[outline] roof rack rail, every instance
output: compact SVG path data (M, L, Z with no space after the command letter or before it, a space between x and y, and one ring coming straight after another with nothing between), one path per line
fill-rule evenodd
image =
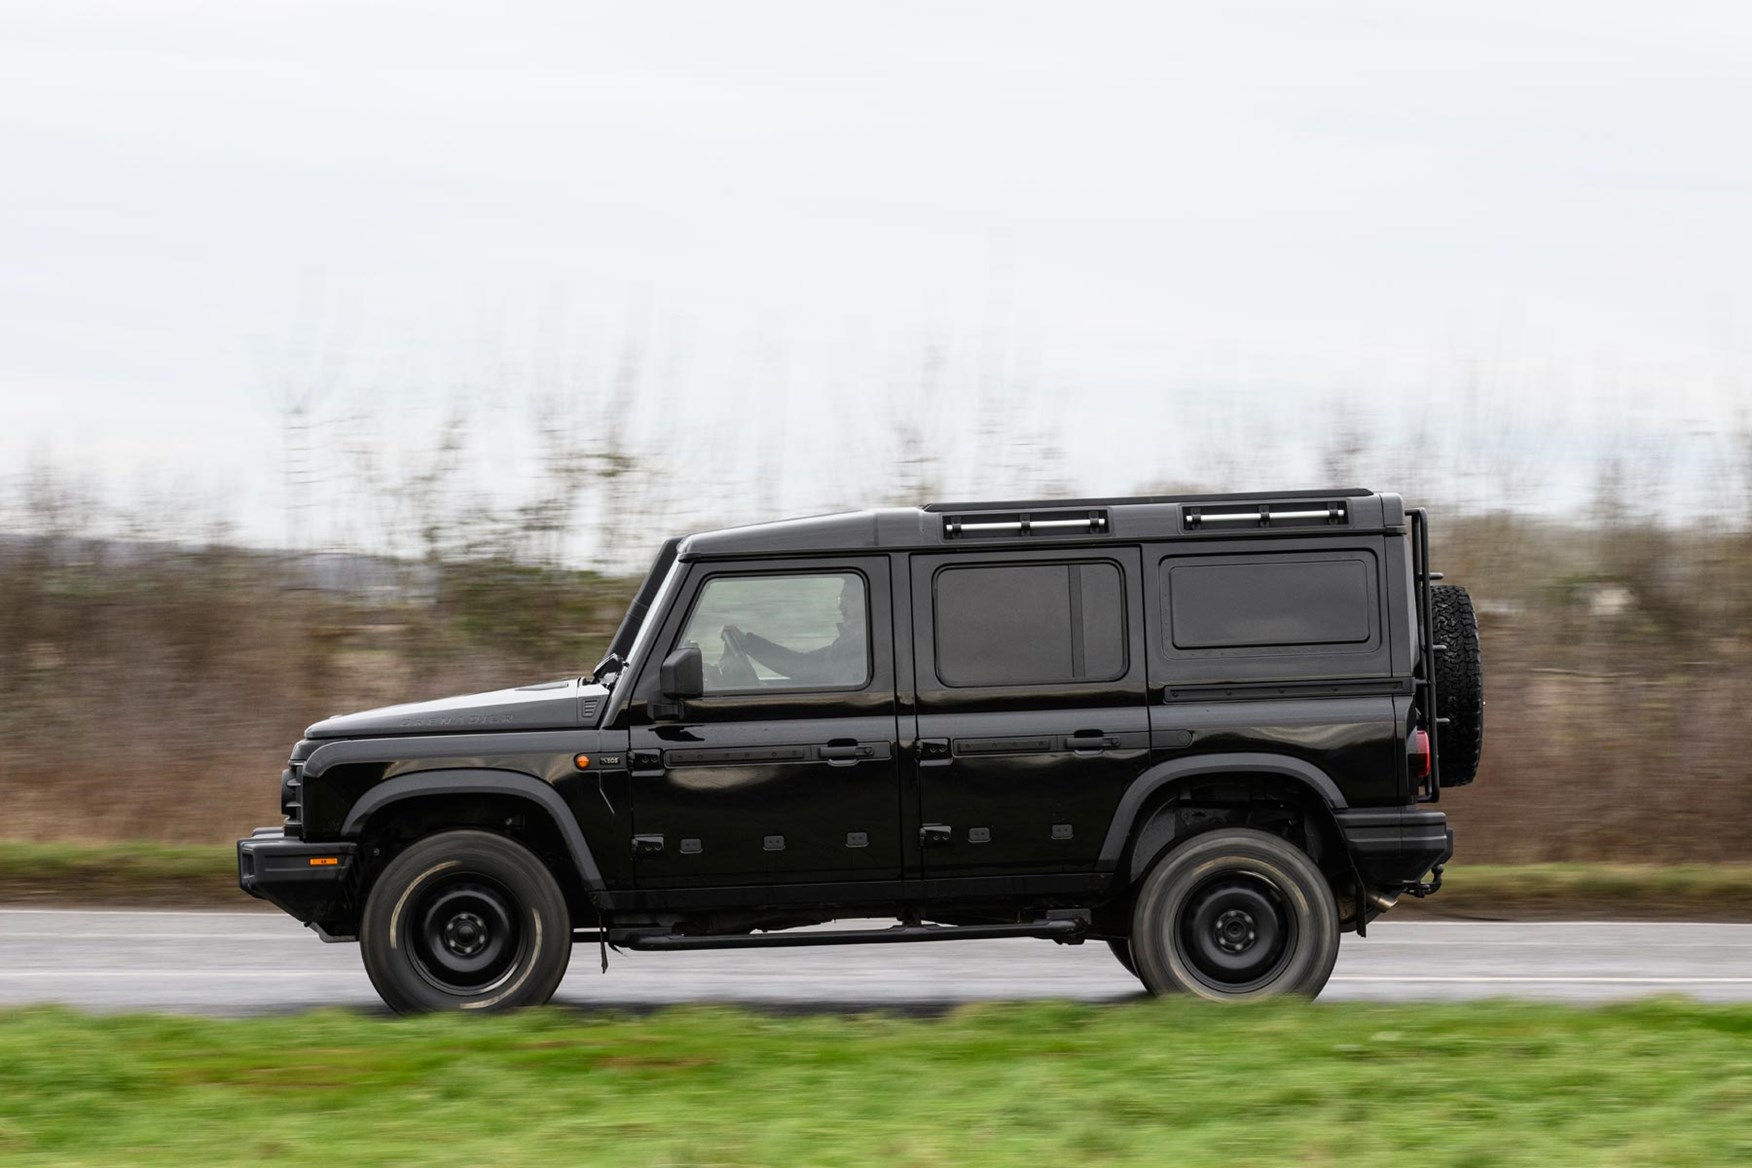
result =
M1330 487L1326 489L1265 492L1195 493L1171 493L1151 495L1023 500L992 500L926 503L920 509L932 513L975 511L1034 511L1052 508L1075 508L1180 503L1193 504L1227 502L1318 500L1366 497L1374 493L1368 489L1353 487Z

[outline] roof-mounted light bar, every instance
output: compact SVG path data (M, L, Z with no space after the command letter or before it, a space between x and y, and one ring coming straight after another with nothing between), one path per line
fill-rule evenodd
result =
M1075 511L986 513L946 516L943 521L943 538L948 539L964 539L1104 534L1109 530L1108 513L1104 510Z

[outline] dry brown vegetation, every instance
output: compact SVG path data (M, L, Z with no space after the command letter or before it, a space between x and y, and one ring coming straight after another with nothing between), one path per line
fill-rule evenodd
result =
M1752 766L1742 739L1752 683L1752 536L1736 531L1681 531L1618 521L1585 530L1499 517L1436 523L1438 557L1451 579L1466 583L1481 603L1488 705L1485 760L1477 783L1443 799L1463 839L1461 858L1500 863L1595 859L1663 863L1752 860Z
M578 500L617 482L625 467L554 457L546 483L555 489L507 512L438 522L432 509L414 515L404 555L323 556L243 550L221 537L173 540L101 524L65 482L39 476L14 500L0 549L0 838L220 842L275 817L275 776L300 728L331 712L580 673L596 661L636 581L566 568L557 549L583 520ZM1475 786L1445 795L1468 861L1620 860L1661 863L1747 860L1752 828L1752 785L1739 736L1752 696L1752 534L1683 530L1627 521L1568 526L1504 514L1468 516L1437 511L1437 565L1472 589L1482 609L1489 707L1484 771Z
M275 817L274 780L299 729L332 712L581 672L589 667L623 610L628 582L489 561L445 566L430 574L432 594L383 599L312 587L308 562L236 549L105 544L32 537L0 546L0 551L0 795L6 838L218 840Z

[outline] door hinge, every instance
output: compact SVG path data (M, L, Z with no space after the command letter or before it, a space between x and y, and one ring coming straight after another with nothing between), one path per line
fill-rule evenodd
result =
M920 839L921 845L927 846L947 844L952 842L953 832L951 825L941 824L923 824L920 829Z
M632 840L633 851L635 855L647 855L660 853L664 850L665 840L663 834L647 834L643 835L635 835Z

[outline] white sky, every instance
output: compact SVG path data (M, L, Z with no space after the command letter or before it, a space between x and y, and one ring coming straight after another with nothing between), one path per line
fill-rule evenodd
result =
M630 442L664 457L681 484L732 517L861 502L889 477L895 412L922 408L956 492L1006 486L966 451L982 400L1059 439L1069 483L1091 493L1223 473L1308 485L1340 400L1387 446L1416 431L1479 500L1527 507L1578 502L1600 451L1651 442L1693 469L1723 454L1752 370L1752 11L1737 3L1211 4L710 3L395 4L6 0L0 27L0 472L46 456L128 489L141 480L215 493L254 539L281 538L279 383L319 381L322 441L425 439L444 403L468 393L490 413L482 441L509 474L530 459L507 417L532 394L564 389L599 404L630 341L643 354ZM1552 465L1531 479L1480 470L1472 454ZM927 350L943 354L935 391L921 388Z

